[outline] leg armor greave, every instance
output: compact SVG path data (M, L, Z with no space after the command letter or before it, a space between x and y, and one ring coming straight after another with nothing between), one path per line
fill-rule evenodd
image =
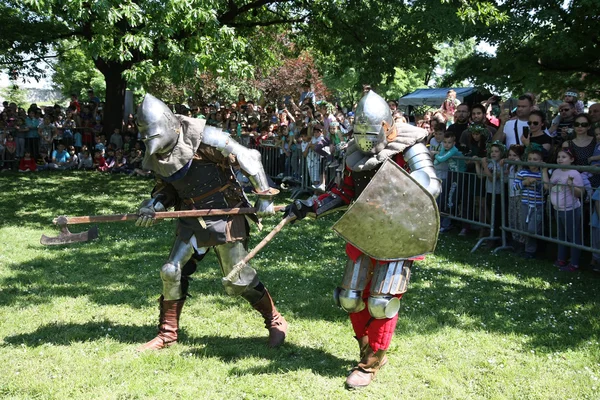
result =
M369 299L368 300L368 308L371 316L377 319L392 318L398 313L400 305L400 299L396 296L406 292L408 283L410 279L410 268L413 261L405 260L389 262L378 262L375 267L371 283Z
M361 255L356 261L348 260L346 266L344 275L341 286L335 289L334 294L334 299L339 306L347 312L354 313L361 311L366 307L362 298L362 294L370 278L372 271L372 264L369 256Z
M163 294L164 300L179 300L186 296L187 289L187 284L185 288L182 285L182 271L183 267L191 258L196 253L202 255L206 253L207 248L197 248L195 237L193 235L187 243L177 238L172 248L168 261L161 267L160 275L163 282ZM187 276L183 278L188 279Z
M260 282L256 272L251 266L247 265L232 280L223 282L226 293L236 296L241 295L249 301L252 301L247 297L253 297L255 291L257 296L259 291L255 288L259 287ZM243 259L247 254L245 242L239 241L215 246L214 249L220 264L223 276L228 275L235 265ZM259 297L256 301L260 299Z

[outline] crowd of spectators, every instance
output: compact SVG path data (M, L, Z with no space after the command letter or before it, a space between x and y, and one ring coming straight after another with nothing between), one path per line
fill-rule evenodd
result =
M556 115L548 115L537 108L534 94L527 93L520 96L514 109L509 109L496 95L479 104L466 104L456 100L456 93L450 90L445 101L437 108L425 112L420 119L410 121L392 98L387 102L396 124L412 123L429 131L427 140L443 190L438 203L445 214L460 216L464 219L490 224L492 203L500 204L502 191L506 192L510 227L540 235L541 219L551 217L543 205L552 203L557 223L562 226L579 226L586 221L580 209L591 205L600 209L600 174L572 170L568 175L560 168L548 170L542 166L523 167L505 164L506 160L568 165L600 166L600 104L592 104L587 114L576 90L568 89ZM345 147L352 134L354 108L317 100L309 82L305 82L298 96L287 96L271 104L258 103L240 94L237 101L174 105L173 110L188 117L205 119L207 124L221 128L245 146L266 149L275 154L277 177L306 182L316 191L326 190L326 171L342 172ZM14 168L20 171L81 169L146 176L151 175L141 167L144 151L133 115L129 115L122 127L107 137L103 132L103 106L93 91L89 91L87 101L80 103L75 94L66 110L58 106L41 108L33 103L27 110L5 103L0 119L0 169ZM535 257L536 239L515 233L512 237L513 245L527 258ZM566 270L577 270L579 259L576 250L569 264L562 246L557 265ZM564 240L579 244L585 239L565 229ZM598 234L588 239L600 242L600 223L594 211L593 222ZM452 219L442 218L441 231L446 232L454 228ZM498 232L501 219L500 207L495 207L494 229ZM474 227L461 222L459 235L468 235ZM600 256L592 261L594 269L600 270ZM500 174L504 174L505 187L500 187ZM479 235L484 238L489 232L480 228Z
M430 130L429 144L438 176L442 180L444 189L438 204L445 213L490 225L490 210L494 209L494 229L499 232L502 206L507 206L509 227L533 235L547 235L543 230L555 225L558 240L579 245L588 239L594 249L600 246L598 215L600 208L600 172L569 170L569 166L600 166L600 103L592 104L586 113L577 91L569 89L565 93L556 116L548 115L537 108L534 94L528 93L519 96L515 110L504 107L495 96L480 104L471 105L458 103L449 91L447 99L439 108L428 113L416 124ZM569 258L566 245L559 244L555 265L565 272L579 270L580 250L573 247ZM538 249L535 237L514 233L511 244L526 258L535 258ZM450 218L442 218L441 233L454 229ZM459 236L468 235L472 227L466 223L461 223ZM451 104L455 106L452 123L444 117ZM591 267L594 271L600 271L600 257L594 256ZM538 164L522 166L511 164L505 160L530 162ZM587 223L592 225L590 237L586 238L582 234ZM485 229L479 229L480 237L485 237L490 233ZM500 201L503 190L509 202ZM552 169L545 164L559 165ZM491 247L498 244L490 241Z

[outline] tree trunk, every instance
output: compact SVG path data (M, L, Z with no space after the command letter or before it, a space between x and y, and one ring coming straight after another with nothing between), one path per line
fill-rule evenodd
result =
M96 59L95 63L100 72L104 75L106 84L106 95L103 113L103 132L108 139L115 129L123 130L123 120L125 93L127 87L127 83L122 74L129 66L125 64L100 59Z

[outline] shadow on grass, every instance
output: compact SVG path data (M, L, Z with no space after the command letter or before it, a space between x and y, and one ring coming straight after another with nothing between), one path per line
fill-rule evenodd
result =
M336 377L344 376L353 361L339 358L325 351L308 347L300 346L288 342L277 349L269 349L266 345L267 341L266 334L262 337L241 337L234 338L223 336L210 336L188 337L183 328L179 336L179 344L192 347L191 351L184 351L198 358L214 357L228 363L232 363L249 357L262 358L271 361L265 366L245 368L234 366L230 371L230 375L254 375L284 371L305 369L309 368L320 375ZM152 328L146 326L124 325L118 325L105 320L97 322L89 322L84 324L62 323L47 324L30 333L10 336L5 338L2 347L14 347L23 344L29 347L36 347L44 345L68 346L77 342L90 342L107 338L123 343L130 343L133 349L142 344L140 338L148 339ZM164 351L170 351L177 350L177 344L169 349Z
M469 331L486 331L527 336L527 345L544 352L571 348L600 335L598 323L600 288L599 281L588 274L563 275L541 262L514 262L513 256L505 253L495 256L484 250L472 255L469 250L473 242L446 235L440 241L435 259L431 257L415 266L411 286L403 302L399 331L408 334L433 333L447 326ZM32 246L27 250L36 255L23 263L8 263L8 272L0 281L0 306L46 304L56 297L77 297L85 295L93 302L102 305L126 304L141 309L153 303L162 289L158 271L168 255L174 236L175 222L165 222L148 229L140 229L128 223L102 225L100 241L66 247L44 248ZM291 314L296 318L331 321L348 319L346 314L332 305L331 292L339 284L345 263L344 243L329 230L337 215L315 221L301 221L284 229L252 262L283 314ZM96 214L98 209L129 211L147 194L152 183L123 176L73 172L64 176L50 173L28 176L0 177L0 183L6 187L0 207L0 214L8 217L1 222L3 226L49 226L48 221L34 212L41 207L53 216L67 211L72 215ZM242 300L223 296L218 265L212 251L199 265L190 288L190 294L215 295L211 305L227 307ZM278 216L266 220L266 229L259 234L253 229L251 248L279 221ZM68 193L89 195L70 198ZM463 263L464 269L450 264Z
M339 377L346 376L349 369L355 361L339 358L323 350L286 343L277 349L270 349L266 347L266 338L237 338L214 336L191 337L188 341L181 342L196 347L190 352L193 356L201 358L215 357L226 363L234 363L249 357L264 358L270 361L269 365L245 368L236 365L230 369L229 374L233 376L246 375L256 375L288 371L309 369L320 376Z

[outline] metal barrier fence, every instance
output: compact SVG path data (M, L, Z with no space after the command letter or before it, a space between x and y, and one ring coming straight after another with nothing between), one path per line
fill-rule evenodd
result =
M559 260L567 262L570 247L572 261L579 262L580 250L599 254L598 261L600 261L600 224L597 217L600 212L600 199L594 200L591 195L599 188L592 187L587 180L588 175L600 174L600 167L580 166L522 162L505 159L501 168L493 164L492 179L488 179L470 169L465 172L442 172L443 193L438 197L438 204L442 218L442 228L447 227L451 220L461 223L463 227L475 226L485 230L471 251L473 252L485 241L497 241L501 238L501 245L494 248L494 252L506 249L519 249L533 257L537 249L537 240L558 244ZM572 180L566 181L566 171L578 171L574 176L581 176L583 184L575 185ZM481 158L452 157L467 162L481 162ZM598 229L591 225L591 221L598 225Z
M281 182L292 191L291 198L297 198L304 194L324 191L341 172L334 168L328 167L326 157L320 156L316 154L310 154L305 158L299 148L291 152L290 156L286 156L280 147L260 145L252 147L261 153L263 165L268 176L277 182Z
M492 173L493 177L491 182L484 176L476 172L475 163L481 163L481 158L457 156L451 158L464 162L467 168L465 172L446 171L438 169L438 178L442 179L442 192L437 200L440 213L442 230L450 228L452 219L458 222L463 231L469 231L474 227L479 228L479 238L472 250L473 253L484 241L496 241L501 239L500 224L501 220L500 209L500 179L497 175L497 169L494 164Z
M498 247L495 251L524 245L527 253L535 252L538 239L558 245L559 259L566 262L570 246L571 250L571 258L578 262L580 250L600 254L600 229L593 227L591 222L596 218L600 209L600 200L593 200L593 194L598 188L591 187L588 178L594 174L600 174L600 167L533 163L505 160L505 165L515 170L519 167L524 168L542 169L542 179L528 186L542 195L542 204L522 195L515 200L504 193L502 202L508 206L503 214L502 234L502 246ZM575 179L569 179L566 172L575 170L582 179L583 185L575 185ZM502 184L514 185L510 175L501 174ZM513 237L508 242L508 233ZM515 206L518 200L520 207ZM548 171L544 175L543 168Z
M563 182L552 183L552 170L575 170L582 174L600 174L600 167L574 166L529 163L504 159L502 168L492 164L492 179L477 173L473 165L481 162L481 158L452 157L467 163L467 172L441 171L443 191L437 200L442 220L442 229L454 220L465 229L479 228L480 236L471 251L475 251L486 241L495 246L493 252L521 247L528 253L535 252L535 241L541 240L559 245L559 250L563 256L568 248L575 249L576 258L579 250L600 254L600 228L594 228L591 224L595 208L600 215L600 200L591 200L592 194L596 189L586 185L578 186ZM341 178L340 168L327 168L325 157L320 157L317 162L313 162L299 152L293 153L287 158L280 148L270 146L258 146L267 174L274 179L288 177L287 181L292 192L292 198L297 198L304 194L319 192L337 178ZM547 187L540 178L532 187L539 189L542 205L523 197L521 192L512 190L517 168L549 168ZM578 207L571 207L573 187L582 193ZM313 179L317 177L321 187L315 188Z

